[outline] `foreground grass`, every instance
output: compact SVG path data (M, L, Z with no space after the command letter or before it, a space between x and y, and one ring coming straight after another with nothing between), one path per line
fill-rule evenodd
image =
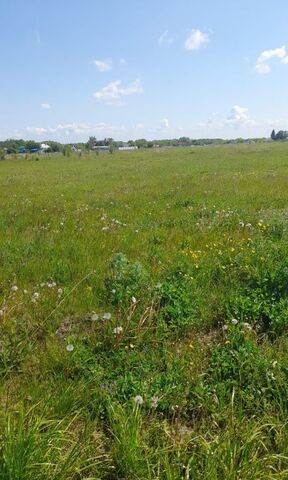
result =
M42 479L249 479L288 479L287 387L288 367L287 343L288 293L287 227L288 205L287 183L288 169L286 144L260 145L130 152L65 158L56 156L5 161L0 163L0 373L1 379L0 478L5 480Z

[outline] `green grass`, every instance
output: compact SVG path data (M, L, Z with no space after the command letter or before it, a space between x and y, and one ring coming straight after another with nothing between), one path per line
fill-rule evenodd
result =
M64 157L55 155L35 159L14 158L0 162L0 476L5 480L149 479L154 480L251 480L288 478L288 365L287 342L288 310L288 144L255 144L203 148L173 149Z

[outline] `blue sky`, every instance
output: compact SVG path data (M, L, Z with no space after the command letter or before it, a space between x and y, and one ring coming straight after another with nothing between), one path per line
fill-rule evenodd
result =
M118 139L142 138L207 137L269 136L272 129L288 129L288 98L287 91L288 69L288 1L281 0L276 3L266 0L189 0L98 0L1 0L0 57L0 138L33 138L37 140L54 139L66 142L87 140L91 134L99 138L108 136Z

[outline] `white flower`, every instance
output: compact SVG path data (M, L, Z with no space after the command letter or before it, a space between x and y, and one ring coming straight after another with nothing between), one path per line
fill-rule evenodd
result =
M223 325L223 329L224 331L228 330L228 325Z
M38 292L35 292L33 295L34 298L37 299L41 296L40 295Z
M243 322L243 327L248 330L252 330L252 327L249 323L245 322L244 324Z
M155 409L157 408L159 400L159 397L157 396L153 396L151 399L151 407Z
M162 285L163 284L159 282L159 283L156 284L156 288L159 289L161 289Z
M238 320L235 318L234 317L231 321L232 324L234 325L238 324Z
M58 290L58 296L61 296L63 292L63 290L64 289L60 288Z
M103 318L103 319L108 320L110 320L112 316L111 313L107 312L108 313L104 313Z
M28 290L24 289L23 293L26 294L28 293Z
M14 284L11 288L12 293L13 292L17 292L18 291L18 287L15 285Z
M136 304L137 302L136 298L135 298L133 295L131 299L133 304Z
M142 396L140 395L136 395L134 398L134 400L135 404L140 406L141 405L144 403L144 400Z
M122 333L123 331L123 327L121 326L117 326L119 327L115 327L113 331L114 334L118 335Z
M68 352L72 352L74 350L74 346L72 344L68 344L66 347L66 349Z
M247 228L251 228L252 226L252 224L251 223L247 223L246 226Z
M91 317L91 321L95 321L99 320L99 315L93 312Z

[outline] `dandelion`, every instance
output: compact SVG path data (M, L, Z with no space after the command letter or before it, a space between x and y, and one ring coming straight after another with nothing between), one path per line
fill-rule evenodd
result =
M135 298L133 295L131 299L133 304L136 304L137 302L136 298Z
M105 320L110 320L112 316L111 313L107 312L108 313L104 313L103 318Z
M231 321L232 324L234 325L238 324L238 320L235 318L234 317Z
M143 404L144 402L144 400L142 396L140 395L136 395L134 398L134 400L135 404L139 406Z
M135 347L135 345L131 343L130 346L129 344L130 349L134 349Z
M122 333L123 331L123 327L121 326L117 326L119 327L115 327L113 331L114 334L118 335Z
M18 291L18 287L15 285L14 284L11 288L12 293L13 292L17 292Z
M66 349L68 352L72 352L74 350L74 346L72 344L68 344L66 347Z

